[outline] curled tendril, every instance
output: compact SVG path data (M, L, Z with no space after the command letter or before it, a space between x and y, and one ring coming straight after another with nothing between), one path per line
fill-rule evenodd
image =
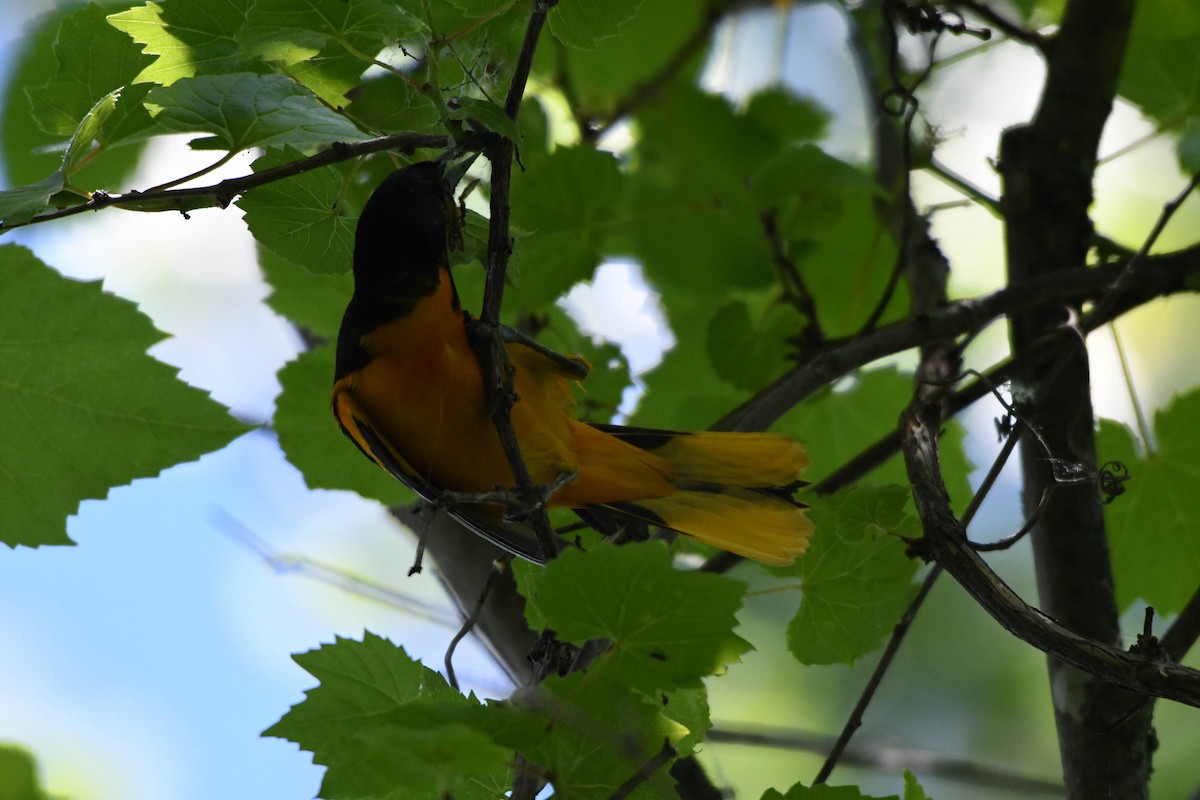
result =
M1131 476L1127 467L1122 461L1109 461L1100 467L1097 477L1097 489L1100 496L1100 502L1105 505L1111 504L1115 499L1126 491L1124 483L1130 480Z

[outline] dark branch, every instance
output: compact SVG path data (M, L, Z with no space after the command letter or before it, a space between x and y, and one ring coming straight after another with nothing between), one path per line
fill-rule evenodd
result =
M186 212L203 208L225 208L237 197L252 189L363 155L393 149L408 153L420 148L444 148L453 145L451 137L411 132L399 133L353 143L332 143L328 149L309 157L245 176L227 179L211 185L190 188L157 190L141 192L136 190L117 195L96 192L87 202L57 211L35 216L27 222L0 225L0 233L28 225L37 224L110 207L139 211L169 211Z
M1128 653L1071 631L1029 605L998 577L967 543L965 530L952 512L941 476L937 440L941 419L937 405L919 399L903 414L901 432L907 469L925 534L923 541L929 556L948 570L980 606L1012 634L1044 652L1115 685L1143 695L1165 698L1200 708L1200 672L1171 662Z
M929 751L884 745L856 744L845 748L840 761L848 766L882 770L893 773L901 767L938 778L992 789L1009 791L1027 796L1039 794L1061 797L1063 788L1060 783L1014 773L977 763L944 756ZM804 751L818 753L828 752L835 740L832 736L796 730L755 726L744 728L717 723L704 737L709 742Z
M764 430L810 394L851 371L884 357L942 339L955 337L975 331L997 317L1047 305L1082 302L1101 296L1117 279L1124 267L1121 263L1054 273L1014 284L988 295L957 301L936 312L894 323L853 339L833 342L813 359L782 376L713 426L717 429ZM1200 270L1200 245L1183 251L1147 258L1139 272L1139 280L1115 295L1109 310L1096 324L1104 323L1156 297L1193 290L1187 278Z

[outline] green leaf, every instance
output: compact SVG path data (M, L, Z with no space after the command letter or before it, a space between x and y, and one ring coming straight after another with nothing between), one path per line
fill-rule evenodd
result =
M629 666L623 671L628 685L652 691L698 686L700 677L715 674L748 650L750 645L732 632L745 586L720 576L675 570L668 550L659 542L620 546L603 545L586 552L571 549L550 563L540 574L525 573L521 587L529 601L527 615L534 628L550 627L563 639L579 644L596 637L614 642L608 656Z
M401 647L368 632L362 642L337 637L335 643L293 657L296 662L319 681L319 685L262 735L287 739L313 753L314 761L327 767L321 790L322 797L486 797L475 784L497 785L507 777L510 752L494 743L490 736L467 722L483 712L482 706L450 689L440 675L410 658Z
M414 496L398 481L363 455L350 439L342 434L332 414L330 403L334 370L334 346L326 345L306 352L285 366L279 374L282 391L277 401L274 425L280 444L289 461L301 471L309 488L348 490L390 505L412 502Z
M247 71L252 65L241 53L236 36L246 17L252 0L171 0L162 4L152 1L108 17L110 24L144 46L144 54L158 57L134 78L135 83L155 83L167 86L180 79L201 75Z
M703 23L708 7L706 0L673 0L673 2L642 2L636 15L622 24L619 35L597 41L594 49L539 47L536 64L550 73L565 69L567 83L571 88L576 111L580 118L612 119L620 103L653 78L661 74L675 55L688 45L688 39ZM702 53L680 69L680 78L685 81L694 80L703 62ZM561 9L561 5L550 14L551 26Z
M260 246L258 260L272 291L265 301L272 309L305 331L325 341L332 341L336 339L344 311L353 291L352 274L316 275Z
M852 663L881 645L916 592L912 582L917 562L907 557L901 536L914 537L920 534L915 520L904 513L910 492L903 486L868 487L860 486L819 501L810 512L816 530L809 553L785 571L800 578L803 596L799 611L787 627L788 648L802 664Z
M712 363L718 375L724 380L737 388L752 391L759 389L781 374L789 365L789 357L795 353L795 347L786 340L799 336L805 327L805 320L793 305L780 302L772 303L752 314L749 306L745 301L735 300L720 307L709 321L707 345Z
M1191 118L1180 134L1177 144L1177 154L1180 165L1183 171L1188 174L1200 173L1200 116Z
M477 123L471 126L483 133L490 132L496 133L515 142L519 142L519 132L516 121L510 118L500 106L485 99L468 97L457 100L449 115L449 118Z
M14 225L26 223L33 217L47 210L49 206L51 198L63 190L65 185L65 178L59 169L46 178L36 183L12 188L0 191L0 222L6 225Z
M665 715L661 695L649 696L633 689L625 679L627 671L611 669L611 662L595 662L586 672L576 672L562 677L552 676L537 687L514 697L519 713L539 720L546 735L535 737L529 729L521 730L522 738L504 737L505 743L552 775L557 796L582 800L606 800L668 742L688 733ZM666 765L628 796L640 800L656 800L673 795Z
M51 175L35 184L13 188L0 192L0 221L12 225L26 222L49 207L52 198L64 190L70 178L78 169L81 162L93 152L93 146L100 130L115 110L121 90L116 90L98 101L79 123L78 127L68 143L59 168Z
M257 240L280 256L316 274L348 273L352 266L355 222L346 216L342 198L349 180L343 168L327 166L256 188L245 194L236 204L245 212L244 220ZM280 151L271 151L254 162L252 168L255 173L299 160L303 155L290 147Z
M422 28L420 22L393 3L373 0L256 0L237 36L245 52L279 64L294 78L332 105L343 106L348 103L345 93L358 84L364 71L373 64L373 59L387 46Z
M668 719L677 723L687 730L686 735L673 741L679 757L686 757L693 754L702 743L705 735L712 726L706 688L695 688L674 690L663 695L664 699L662 713Z
M278 75L255 75L248 72L225 75L208 75L178 80L170 86L155 88L147 96L147 105L157 122L168 129L181 132L205 131L214 136L191 141L192 148L239 151L254 147L260 148L309 145L363 140L369 138L346 118L322 105L314 95L288 78Z
M132 83L133 79L150 61L131 40L107 23L104 10L94 4L89 4L64 18L54 45L56 65L55 77L35 89L28 90L34 116L44 131L61 136L69 135L99 99ZM139 102L123 105L125 137L133 136L132 130L145 131L153 126L146 111Z
M600 40L617 34L622 24L634 16L643 0L561 0L550 13L548 20L552 32L564 45L584 49L593 49Z
M1145 113L1167 127L1176 127L1182 123L1183 118L1200 110L1200 51L1195 46L1200 34L1200 7L1191 0L1143 0L1136 4L1133 22L1118 85L1118 93L1142 108Z
M925 792L915 775L906 768L903 772L905 790L903 800L933 800Z
M848 164L830 156L815 145L805 144L800 146L786 148L764 163L752 178L751 192L762 213L771 215L780 233L790 239L797 240L821 238L841 221L844 211L846 195L854 193L875 194L875 185L864 173Z
M796 784L785 793L781 794L778 790L767 790L762 796L761 800L901 800L897 795L891 795L883 798L863 794L857 787L849 786L839 786L819 785L807 787L802 784Z
M0 540L9 545L70 544L65 532L66 520L84 499L104 498L110 489L216 450L247 430L204 392L178 381L175 370L147 355L145 350L164 337L131 302L103 293L98 282L82 283L61 277L21 246L0 246L0 271L10 285L21 289L7 293L4 315L0 319L0 398L8 420L0 469L6 500L0 503Z
M601 259L604 240L609 230L616 222L616 203L624 185L616 161L611 155L586 147L564 147L534 164L526 174L513 182L511 200L513 225L530 233L516 243L516 273L509 271L516 284L515 293L525 307L536 307L550 303L578 282L589 278Z
M1138 454L1131 430L1118 423L1102 419L1097 441L1100 462L1119 461L1127 468L1131 479L1124 484L1126 491L1105 508L1118 605L1122 611L1141 597L1161 615L1178 613L1196 589L1196 576L1200 574L1200 532L1194 521L1200 518L1200 430L1195 423L1200 409L1200 391L1181 395L1154 416L1155 451Z
M830 118L830 113L810 98L799 97L784 87L770 87L754 94L750 99L743 113L745 118L760 129L761 133L755 140L784 144L821 139L825 134Z
M48 796L43 791L39 784L37 765L32 756L24 750L11 744L0 743L0 797L4 800L48 800Z
M122 91L118 89L99 99L83 118L69 141L64 155L62 171L69 179L77 171L82 160L92 154L94 145L102 128L115 111Z

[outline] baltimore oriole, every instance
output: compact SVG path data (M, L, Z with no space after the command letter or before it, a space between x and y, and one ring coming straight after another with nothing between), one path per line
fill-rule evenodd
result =
M370 458L428 500L438 500L443 490L478 494L513 485L512 473L490 415L483 376L468 336L469 315L461 307L449 266L449 240L459 229L458 209L440 164L430 161L411 165L385 178L366 204L357 225L353 262L355 289L339 330L332 410L343 431ZM546 485L565 474L577 474L549 498L549 505L578 509L587 519L608 513L667 528L765 564L788 564L804 552L813 528L793 495L809 462L803 446L784 435L764 433L689 433L582 423L573 418L575 375L562 364L520 342L505 345L515 370L512 423L532 480ZM469 527L519 555L538 561L541 552L523 526L503 521L495 507L458 503L447 509Z

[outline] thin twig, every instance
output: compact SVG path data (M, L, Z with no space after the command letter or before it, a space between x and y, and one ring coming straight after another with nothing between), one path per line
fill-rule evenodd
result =
M1150 233L1134 256L1126 263L1125 267L1106 293L1102 296L1090 313L1086 315L1080 327L1087 334L1107 320L1105 318L1120 295L1138 277L1143 265L1149 258L1149 253L1170 220L1187 199L1200 185L1200 173L1196 173L1189 181L1185 188L1175 197L1166 203Z
M1032 46L1044 53L1048 48L1048 39L1035 31L1030 30L1004 17L985 3L978 0L951 0L950 6L967 10L993 28L1000 31L1008 37Z
M945 756L930 751L880 744L859 744L849 746L843 751L840 762L846 765L883 770L893 773L902 767L938 778L991 789L1018 792L1024 795L1039 794L1062 796L1063 785L1053 781L1013 773L978 763ZM705 742L827 753L835 740L833 736L790 729L780 729L757 725L747 728L737 728L718 722L705 736Z
M1160 639L1160 643L1167 654L1173 659L1177 661L1181 660L1200 637L1200 586L1185 605L1179 615Z
M647 781L652 775L675 757L677 751L669 740L664 740L662 748L642 765L631 777L611 794L609 800L624 800L639 786Z
M502 559L494 562L480 592L479 598L459 630L452 639L447 648L444 658L444 663L447 681L455 690L459 690L459 686L452 663L454 653L459 643L472 631L479 619L487 599L499 577L507 567L507 559Z
M918 592L895 627L892 635L882 655L848 719L813 782L814 785L825 783L829 777L856 730L861 726L863 716L918 612L943 570L942 564L935 564L927 574Z
M314 155L256 173L224 180L208 186L150 191L133 191L118 195L96 192L87 202L53 212L37 215L26 222L0 224L0 233L29 225L37 224L114 206L137 211L176 211L183 212L212 207L225 208L238 196L254 188L367 154L392 149L410 152L419 148L444 148L454 143L448 136L409 132L399 133L352 143L333 142L329 148Z

